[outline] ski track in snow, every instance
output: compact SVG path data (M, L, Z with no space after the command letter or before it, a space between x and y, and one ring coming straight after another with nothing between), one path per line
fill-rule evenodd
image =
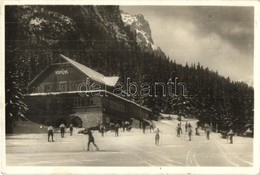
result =
M200 166L197 161L196 158L196 152L199 148L201 146L201 142L200 144L196 145L193 146L188 152L186 156L186 166L192 166L197 165L195 166Z
M114 137L114 132L108 132L104 138L98 132L94 132L95 140L101 151L92 151L88 152L84 151L87 145L87 138L77 134L72 137L66 137L61 139L59 134L55 135L56 142L52 143L47 142L45 134L36 135L34 134L13 135L7 138L7 162L12 165L83 165L87 166L98 165L108 166L123 165L160 166L231 166L235 167L244 166L252 166L253 164L251 160L253 156L252 149L246 148L252 144L252 139L237 137L236 141L233 145L225 144L225 140L219 138L217 134L212 133L211 140L206 140L205 134L201 132L200 136L193 135L192 140L188 141L187 134L182 134L181 137L176 137L176 133L175 128L180 121L174 120L163 120L155 123L158 128L162 131L160 139L160 146L154 145L154 137L155 133L148 132L144 135L141 129L134 129L130 132L120 132L120 137ZM194 126L196 120L189 119L188 121Z
M239 165L238 164L234 162L229 158L228 157L224 151L223 152L223 148L221 148L221 143L219 141L215 141L217 142L216 145L220 151L220 152L222 156L223 157L232 165L238 167Z

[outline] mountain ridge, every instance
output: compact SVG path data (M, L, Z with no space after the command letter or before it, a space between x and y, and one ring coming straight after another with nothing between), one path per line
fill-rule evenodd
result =
M134 15L132 15L122 10L120 11L122 19L125 25L126 26L130 26L132 30L135 34L137 43L138 43L139 47L146 52L150 53L154 53L157 56L161 56L162 58L166 58L166 56L159 46L155 45L152 38L152 32L149 23L144 17L142 14Z

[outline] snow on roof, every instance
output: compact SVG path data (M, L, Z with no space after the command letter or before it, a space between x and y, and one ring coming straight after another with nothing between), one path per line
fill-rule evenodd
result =
M60 54L62 57L63 58L86 75L90 77L93 80L106 85L111 86L115 86L119 78L118 76L108 77L106 77L100 73L88 67L73 60L61 54Z
M25 96L42 96L55 95L70 94L82 93L80 92L85 93L91 93L100 92L104 90L90 90L88 91L74 91L58 92L49 92L43 93L45 92L41 93L35 93L25 94Z

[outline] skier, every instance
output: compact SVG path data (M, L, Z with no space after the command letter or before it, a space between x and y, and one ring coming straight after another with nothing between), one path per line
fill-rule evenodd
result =
M161 132L158 127L157 130L154 132L156 133L155 136L155 143L158 147L159 143L160 137L159 133Z
M191 141L192 129L192 127L190 123L189 123L187 127L188 137L189 135L189 141Z
M63 123L58 127L60 127L61 137L64 138L65 128L65 124Z
M198 131L198 125L195 129L195 135L199 135L198 136L200 135Z
M71 123L69 127L70 129L70 136L72 136L73 132L73 124Z
M51 124L50 124L48 128L47 127L48 133L48 142L50 142L50 138L51 136L51 141L54 142L53 137L54 129Z
M104 138L105 127L106 126L102 123L101 122L100 129L101 134Z
M207 124L205 124L205 129L207 140L209 140L210 130L210 126Z
M130 131L129 127L130 125L129 121L125 121L125 125L126 131Z
M119 131L120 125L117 123L116 122L115 129L115 136L119 136Z
M185 133L187 133L188 124L186 120L185 127Z
M229 130L228 135L230 139L230 144L233 144L233 139L234 133L232 129L230 129L230 132Z
M132 126L127 120L126 123L126 129L129 133L131 131L132 127Z
M122 124L123 132L125 132L126 126L125 121L122 121Z
M86 128L84 134L85 132L88 136L88 146L87 151L89 151L89 148L91 142L94 146L95 146L97 151L100 149L98 147L95 143L95 141L93 136L91 130Z
M144 135L145 134L146 124L146 122L144 120L142 123L143 131Z
M182 129L180 124L179 123L176 129L177 129L177 137L180 137L180 134L182 134Z

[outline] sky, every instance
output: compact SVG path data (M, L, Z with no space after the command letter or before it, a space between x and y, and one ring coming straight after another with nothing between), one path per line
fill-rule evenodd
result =
M200 63L204 68L207 67L211 70L216 71L221 75L228 77L234 81L243 81L250 85L253 85L254 41L254 11L253 7L236 7L204 6L205 7L196 6L120 6L120 9L132 15L142 14L147 21L149 22L152 33L152 37L155 45L159 46L172 60L176 60L177 63L186 64Z

